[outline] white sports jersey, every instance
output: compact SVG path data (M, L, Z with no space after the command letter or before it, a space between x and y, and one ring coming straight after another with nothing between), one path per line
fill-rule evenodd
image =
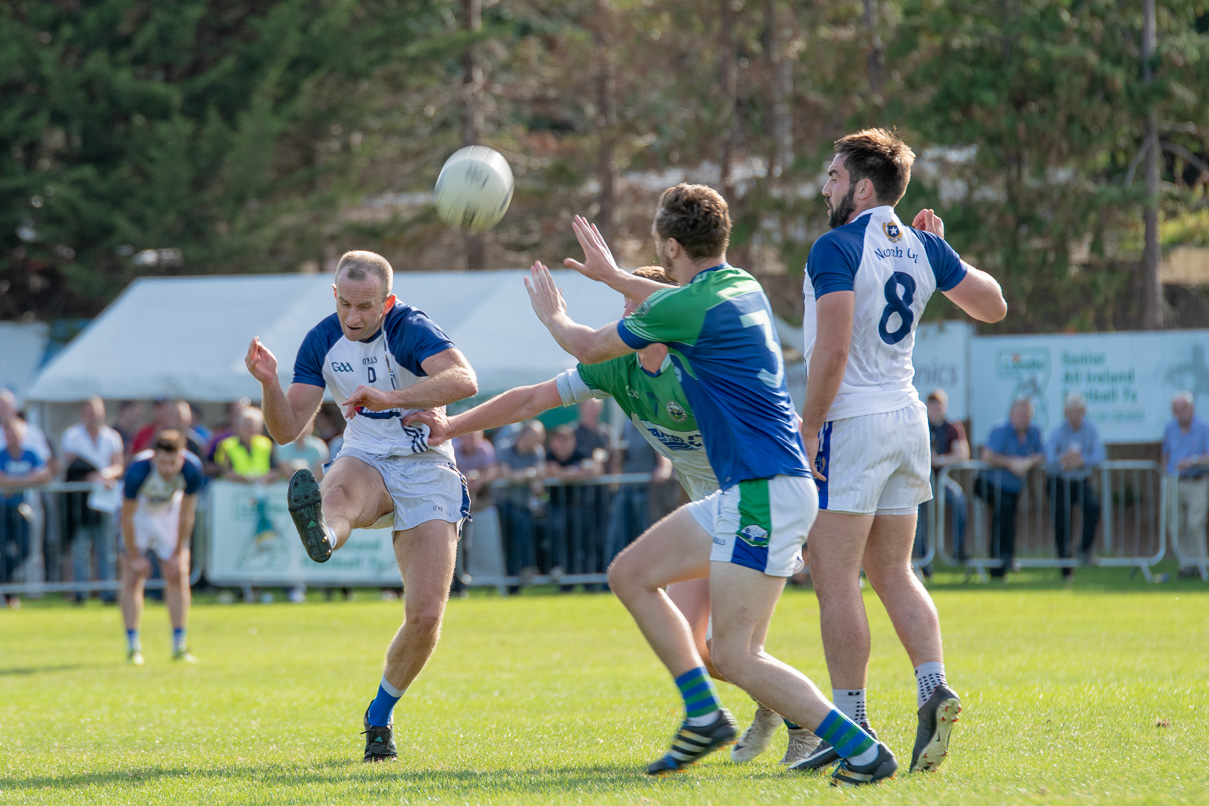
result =
M154 450L146 450L134 456L131 465L127 468L123 482L123 494L125 499L138 502L138 513L152 513L178 508L183 496L196 494L202 489L204 476L200 459L186 450L181 471L169 480L160 476L154 465Z
M808 370L816 339L816 299L830 292L849 290L855 293L854 317L850 351L842 383L826 419L830 421L900 409L919 399L913 381L912 355L916 326L933 291L949 291L963 279L967 271L956 252L940 237L904 226L889 205L862 212L855 220L823 235L814 243L807 262L804 286L805 304L803 326L805 360Z
M341 405L362 384L386 391L410 387L426 374L420 365L428 358L455 347L446 335L421 311L398 302L385 316L381 328L372 336L362 341L352 341L345 337L335 313L308 332L299 350L295 365L293 382L330 388L337 404ZM376 455L439 455L454 462L452 445L448 443L429 449L425 441L427 428L403 426L402 419L416 409L395 409L381 412L362 410L348 422L344 435L344 446Z

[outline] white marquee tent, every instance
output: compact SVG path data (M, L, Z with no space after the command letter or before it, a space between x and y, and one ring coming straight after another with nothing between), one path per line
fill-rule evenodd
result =
M93 394L112 400L173 396L200 402L221 402L245 397L260 399L260 387L243 366L248 344L255 335L277 356L283 385L290 383L294 357L307 331L335 310L329 275L266 275L229 277L145 278L135 282L43 370L25 396L31 402L75 402ZM396 275L396 292L401 300L422 310L441 326L476 368L482 393L498 392L516 385L544 381L575 363L559 348L533 313L522 280L524 270L468 273L409 273ZM573 317L587 325L600 326L621 315L621 296L567 269L554 272Z

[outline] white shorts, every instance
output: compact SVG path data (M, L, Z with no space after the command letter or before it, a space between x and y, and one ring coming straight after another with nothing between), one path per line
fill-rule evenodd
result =
M179 495L171 504L151 510L136 509L133 520L135 545L141 555L152 549L160 560L170 559L177 546L179 532L180 502Z
M727 562L754 569L770 576L790 577L805 567L800 552L818 512L818 493L811 477L778 476L772 478L743 481L725 490L719 490L702 499L685 505L690 514L712 538L713 544L710 557L711 562Z
M916 513L918 505L931 499L930 472L931 468L930 441L926 406L917 401L899 410L837 420L826 423L820 433L816 466L828 479L819 483L819 505L822 510L858 514L906 515Z
M394 512L380 519L369 528L391 528L395 531L409 530L429 521L441 520L459 525L470 513L470 500L465 480L454 464L442 457L389 456L375 455L346 445L327 467L346 457L353 457L372 467L379 473L394 504Z

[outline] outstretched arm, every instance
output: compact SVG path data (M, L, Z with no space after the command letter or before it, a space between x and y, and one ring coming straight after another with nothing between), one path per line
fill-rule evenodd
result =
M279 444L286 444L298 438L318 410L323 398L323 387L293 382L287 391L282 390L277 374L277 359L256 337L252 340L245 362L250 373L262 384L262 403L266 427L271 437Z
M563 404L555 378L541 384L518 387L501 394L482 404L451 418L430 410L415 413L405 418L405 424L424 423L431 429L428 444L434 446L472 432L487 430L530 419L543 412Z
M373 411L383 411L391 409L427 409L441 407L477 394L478 389L476 376L468 361L460 351L453 347L424 359L420 365L427 376L411 386L396 390L382 390L367 386L359 386L345 402L346 416L350 418L354 416L357 408L366 408Z
M573 221L573 228L577 238L585 254L584 263L570 258L564 259L564 265L577 271L592 279L603 282L626 297L640 303L656 291L666 288L665 284L637 276L623 270L618 267L607 244L596 226L582 216L576 216Z
M633 352L622 340L617 331L617 323L613 322L597 330L575 322L567 315L565 302L548 269L539 262L535 262L525 283L535 312L562 348L586 365L597 363Z

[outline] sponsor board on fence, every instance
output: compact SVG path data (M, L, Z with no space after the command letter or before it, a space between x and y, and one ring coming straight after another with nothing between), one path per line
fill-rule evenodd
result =
M923 401L933 389L942 388L949 396L948 410L950 418L964 421L969 415L969 352L973 328L968 322L945 321L920 324L916 332L913 359L915 374L913 383Z
M1171 416L1170 400L1177 391L1191 391L1201 403L1202 415L1209 407L1209 331L1171 331L1167 332L978 337L971 340L970 363L973 439L983 445L991 429L1006 418L1011 401L1025 396L1034 402L1034 422L1046 435L1063 420L1063 400L1071 392L1082 394L1087 404L1087 418L1096 425L1105 443L1142 443L1159 441Z
M254 583L268 585L321 584L396 586L401 583L393 548L390 529L354 530L346 544L325 563L319 564L310 560L301 544L287 509L285 481L262 486L216 481L208 486L207 495L210 499L210 529L206 573L207 580L219 585Z

